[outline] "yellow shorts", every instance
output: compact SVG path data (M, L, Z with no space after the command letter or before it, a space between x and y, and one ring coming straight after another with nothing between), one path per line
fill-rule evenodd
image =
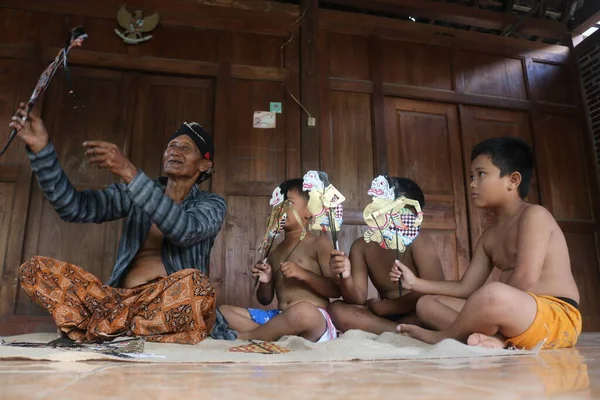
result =
M544 296L527 293L533 297L537 305L537 312L534 320L530 327L524 332L516 337L507 339L505 343L520 349L531 349L545 339L542 349L554 349L572 347L576 344L582 328L582 322L581 315L578 309L572 305L557 298L550 296Z

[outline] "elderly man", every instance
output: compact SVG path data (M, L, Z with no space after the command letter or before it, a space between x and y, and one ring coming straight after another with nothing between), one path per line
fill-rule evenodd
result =
M197 183L211 176L213 172L213 143L209 134L197 123L184 123L171 139L164 153L164 177L154 181L132 164L116 145L96 140L83 143L88 161L102 169L107 169L122 179L124 183L115 183L102 190L75 190L59 163L57 155L41 119L31 114L26 118L25 104L21 104L9 126L18 130L18 136L26 145L32 168L45 195L63 220L82 223L101 223L126 217L116 262L109 282L105 286L95 277L77 266L45 257L35 257L21 266L19 273L21 286L31 299L50 312L61 332L71 340L87 342L98 342L129 334L146 338L151 341L190 344L198 343L210 333L216 318L215 292L206 275L211 248L224 220L226 205L222 197L198 190Z

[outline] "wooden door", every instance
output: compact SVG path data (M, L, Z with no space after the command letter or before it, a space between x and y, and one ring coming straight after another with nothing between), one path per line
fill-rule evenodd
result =
M545 176L542 187L543 203L553 214L564 233L569 249L571 268L581 296L580 309L583 319L583 330L588 331L600 331L600 266L598 261L600 240L594 219L594 211L590 187L595 176L587 176L585 163L583 137L581 126L576 116L541 114L535 125L538 163Z
M407 177L418 183L425 195L424 222L423 231L428 233L436 243L446 279L454 280L462 276L468 265L469 246L466 213L464 179L461 156L460 139L456 105L391 98L385 98L385 124L389 171L390 176Z
M287 178L301 177L298 168L295 176L287 176L291 165L299 165L299 136L292 136L292 132L298 133L297 127L293 128L287 125L287 117L295 112L290 102L286 103L285 89L283 83L252 80L232 79L229 88L231 113L227 126L227 140L220 140L221 147L216 147L216 173L213 179L215 187L221 188L218 192L226 198L228 208L226 222L213 252L214 267L211 271L211 279L217 288L219 304L229 304L248 307L262 307L256 300L254 284L250 271L252 266L259 260L258 246L263 235L267 216L270 211L269 200L274 188ZM276 114L276 127L272 129L261 129L253 128L253 112L268 110L271 102L282 102L286 114ZM275 302L266 308L275 308Z
M17 286L17 275L21 260L30 192L31 170L25 154L24 144L18 139L16 139L0 160L0 326L16 332L19 327L11 325L15 322L11 316L14 311ZM35 84L39 67L32 62L14 59L0 59L0 127L0 146L4 146L9 135L10 131L7 126L19 103L28 99L31 89ZM38 105L38 110L43 105L41 100Z
M363 219L363 210L372 201L367 192L374 177L373 144L373 138L371 124L371 96L366 93L358 93L339 91L331 91L329 95L330 109L330 119L325 125L330 129L326 132L321 134L321 148L320 157L321 169L329 174L330 181L346 198L344 205L344 221L339 238L340 249L348 255L352 244L356 239L362 237L367 229ZM369 278L368 289L368 298L374 298L379 297L377 291Z
M127 107L131 92L131 79L123 72L81 68L72 68L73 82L78 103L74 102L68 93L69 89L64 79L55 81L46 96L42 115L52 141L57 151L60 163L73 184L76 188L102 189L115 181L115 176L87 163L82 146L83 141L92 139L112 142L124 149L128 140L129 122ZM120 223L116 221L99 225L93 224L74 224L63 222L43 195L36 181L32 181L32 185L22 262L35 255L42 255L66 261L80 266L104 281L110 276L116 255L117 240L120 235ZM46 311L36 306L19 288L16 301L16 315L47 315Z
M162 161L163 155L170 138L183 122L197 122L201 125L211 134L213 133L214 80L206 79L178 78L174 77L145 75L139 75L136 80L137 96L134 108L134 122L131 147L130 151L132 163L153 178L161 176L163 165ZM210 181L205 181L202 186L203 190L210 190Z

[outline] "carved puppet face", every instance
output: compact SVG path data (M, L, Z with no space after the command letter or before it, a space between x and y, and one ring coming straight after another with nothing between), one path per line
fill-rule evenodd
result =
M396 249L402 252L415 240L420 231L422 219L422 213L418 201L407 198L403 196L396 199L393 188L385 177L379 176L372 181L371 187L367 193L373 197L373 201L365 208L363 215L365 221L370 228L364 235L365 242L375 241L382 247L388 249Z

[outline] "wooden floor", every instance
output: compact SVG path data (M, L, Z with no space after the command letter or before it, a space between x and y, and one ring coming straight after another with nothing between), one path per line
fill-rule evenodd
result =
M545 398L592 399L600 398L600 333L583 335L577 348L542 352L538 357L515 357L428 361L363 362L261 365L234 364L135 364L118 362L62 363L13 361L0 363L0 399L222 399L318 399L322 400L345 399L541 399Z

